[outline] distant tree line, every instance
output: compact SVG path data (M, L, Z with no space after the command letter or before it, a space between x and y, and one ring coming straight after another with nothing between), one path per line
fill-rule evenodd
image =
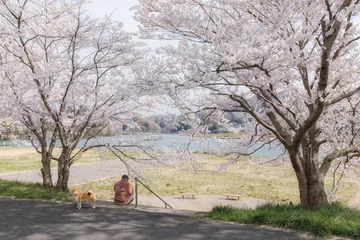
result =
M185 117L172 114L172 115L139 116L125 122L120 126L110 124L99 132L99 129L95 128L91 130L88 134L93 135L98 132L97 136L112 136L122 134L126 134L142 132L155 133L176 133L189 130L191 127L185 123ZM18 124L10 119L2 119L0 122L0 140L23 139L28 138L29 134L28 130L23 128ZM209 119L206 123L211 134L212 133L220 133L229 132L229 130L219 121L215 119ZM228 118L231 123L240 126L246 124L246 119L239 113L228 113L226 117ZM136 125L136 128L130 128L129 125ZM198 113L199 117L201 117L202 113Z

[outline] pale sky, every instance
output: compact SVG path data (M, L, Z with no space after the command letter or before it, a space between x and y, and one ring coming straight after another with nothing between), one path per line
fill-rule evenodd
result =
M133 18L133 16L135 11L129 9L132 7L139 4L138 0L92 0L92 3L87 4L89 13L95 17L99 17L100 18L110 14L112 19L123 23L123 29L128 32L135 32L139 29L137 28L138 24ZM169 44L173 45L177 45L177 41L161 40L163 41L153 40L146 40L145 42L153 49L161 46Z
M132 18L134 11L130 11L129 8L138 4L138 0L92 0L92 2L88 4L89 13L96 17L101 17L112 14L112 19L123 23L124 30L131 32L137 31L137 22Z
M123 23L123 30L130 32L135 32L138 30L137 26L138 24L133 18L134 11L130 11L129 9L134 6L138 4L138 0L92 0L92 3L87 4L89 13L95 17L99 17L100 18L110 14L112 19ZM146 115L161 114L179 114L179 111L175 109L165 105L159 104L158 107L154 108L152 112L146 113ZM146 41L150 47L155 48L161 46L163 42L155 41ZM166 42L164 40L163 44Z

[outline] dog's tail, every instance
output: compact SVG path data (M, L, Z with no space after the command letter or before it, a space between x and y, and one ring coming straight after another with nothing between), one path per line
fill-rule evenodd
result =
M94 195L95 198L95 194L91 191L90 190L87 192L88 196L93 195Z

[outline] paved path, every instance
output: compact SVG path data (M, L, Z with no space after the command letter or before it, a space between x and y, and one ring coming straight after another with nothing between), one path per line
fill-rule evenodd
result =
M58 240L70 239L87 240L112 239L121 240L125 239L138 240L178 239L197 240L225 239L229 240L254 239L265 240L278 239L308 239L296 233L254 226L234 224L191 217L182 215L130 210L125 208L118 208L104 207L100 206L94 210L89 207L77 210L74 204L20 200L0 199L0 239L10 240L27 239L31 240L34 239L40 240L45 239Z
M75 165L70 168L70 172L69 185L76 185L88 182L100 180L109 178L114 177L118 177L128 173L128 171L126 167L122 161L112 160L102 161L97 163L83 164ZM37 182L42 183L42 179L40 169L35 171L23 172L7 174L0 175L0 179L9 180L14 180L28 182ZM155 164L140 164L136 162L131 162L131 166L138 171L149 168L153 168ZM53 183L56 184L57 176L57 169L53 167L52 171L52 175Z

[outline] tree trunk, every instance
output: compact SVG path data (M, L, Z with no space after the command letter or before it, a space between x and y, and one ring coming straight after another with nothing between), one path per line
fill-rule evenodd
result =
M43 181L43 186L48 187L53 187L52 177L51 170L51 154L47 152L43 152L42 157L42 166L41 170Z
M34 130L32 132L37 139L40 143L41 149L40 154L41 152L41 160L42 166L41 171L43 182L43 186L48 187L53 187L52 175L51 170L51 164L53 151L56 143L57 130L54 128L52 133L51 140L48 145L47 138L47 129L45 128L46 122L44 119L41 119L42 124L41 129L42 129L41 134L38 131ZM34 128L29 128L32 129Z
M70 158L70 154L66 151L63 151L58 161L58 178L57 182L56 189L63 190L68 190L68 184L70 173L70 161L69 163Z
M309 163L304 172L296 172L297 177L299 186L300 197L300 201L302 205L312 208L319 206L323 206L328 205L328 201L325 189L324 180L323 176L320 173L315 163Z
M53 187L52 177L50 164L46 164L44 165L43 163L43 168L42 166L41 170L43 181L43 186L48 187Z
M70 173L70 168L68 162L65 162L61 170L61 174L58 179L57 186L56 188L62 190L68 190L68 184Z

